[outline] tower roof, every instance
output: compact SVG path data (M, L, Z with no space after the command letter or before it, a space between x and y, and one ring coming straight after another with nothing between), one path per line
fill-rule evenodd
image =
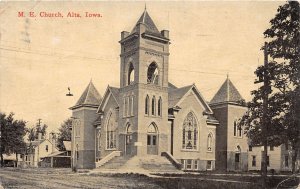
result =
M233 84L228 77L227 78L220 88L214 96L210 102L210 104L226 102L238 102L242 100L243 100L243 98L239 92Z
M101 98L101 96L97 90L91 80L90 82L86 88L77 102L74 107L74 108L79 106L86 105L96 105L98 106L100 104L102 96Z
M146 31L153 33L155 33L160 34L159 30L157 28L152 19L149 15L146 9L145 7L145 9L141 16L137 22L135 26L131 32L132 33L136 32L138 24L142 23L143 24L146 26Z

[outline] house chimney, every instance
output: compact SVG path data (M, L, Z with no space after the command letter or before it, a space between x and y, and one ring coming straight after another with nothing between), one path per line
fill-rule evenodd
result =
M40 132L38 132L38 141L41 141L42 139L42 133Z
M51 139L50 140L52 144L52 153L56 151L57 151L56 148L56 133L52 132L51 135Z

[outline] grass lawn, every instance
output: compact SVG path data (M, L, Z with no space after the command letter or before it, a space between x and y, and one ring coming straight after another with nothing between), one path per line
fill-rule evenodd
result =
M57 188L61 189L68 188L99 188L103 189L124 188L129 188L136 189L140 188L151 189L159 189L163 188L168 189L200 189L205 188L212 189L217 188L228 189L235 188L239 189L244 188L253 188L257 189L261 188L259 182L260 176L232 175L212 175L206 174L196 175L192 174L176 175L165 175L162 177L148 177L143 175L131 174L92 174L88 175L87 173L72 173L70 169L54 169L50 168L46 169L29 169L7 168L0 168L0 182L4 188L20 188L24 189L31 188L29 189L42 188ZM271 182L277 183L279 182L284 178L277 178Z

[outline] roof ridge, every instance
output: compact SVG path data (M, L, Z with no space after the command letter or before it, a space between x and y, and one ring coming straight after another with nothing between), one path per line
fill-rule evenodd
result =
M171 89L174 90L179 90L185 88L190 88L194 86L194 84L190 84L192 85L188 85L181 87L179 87L175 89Z
M88 87L87 95L86 93L85 99L83 103L85 104L88 96L90 93L90 88L92 83L92 79L89 83L87 89Z

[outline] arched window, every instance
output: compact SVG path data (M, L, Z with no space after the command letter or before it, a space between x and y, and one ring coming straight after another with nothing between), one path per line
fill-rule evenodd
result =
M128 123L127 125L126 134L126 144L130 144L132 140L132 128L131 124Z
M152 113L150 114L155 115L156 111L156 99L154 95L152 98L152 102L151 107L152 107L151 111Z
M235 120L234 123L234 136L237 136L237 125Z
M130 115L133 116L134 100L134 96L133 95L130 97L131 101L130 106L131 106L130 111Z
M195 116L194 115L191 111L186 117L183 124L183 131L182 148L185 149L193 150L197 149L198 137L198 128Z
M157 145L157 136L158 132L155 124L153 123L152 123L148 126L147 135L147 145L150 146L148 145L152 146L152 147ZM150 154L154 153L154 151L151 152L149 151Z
M145 114L148 115L149 115L149 96L147 95L145 99Z
M210 132L207 139L207 149L208 151L212 151L212 135Z
M150 64L148 68L147 75L147 83L149 83L158 84L159 74L157 64L154 62Z
M115 122L113 118L112 113L110 113L108 118L107 125L107 149L115 149L116 147L116 129Z
M129 96L126 96L125 99L125 117L128 117L130 112L130 100Z
M242 128L239 124L238 126L238 123L235 119L234 124L234 136L241 137L242 137Z
M238 136L241 137L242 137L242 127L240 126L238 126Z
M79 158L79 146L80 145L76 144L76 160L80 159Z
M134 68L132 63L130 63L128 73L128 85L130 85L134 83L134 76L135 72L134 74Z
M97 143L98 151L102 150L101 149L101 132L99 129L97 137Z
M157 132L156 126L152 123L151 123L148 128L148 131L147 132L151 134L156 134Z
M161 97L159 97L158 104L158 116L161 116L162 114L162 101Z

